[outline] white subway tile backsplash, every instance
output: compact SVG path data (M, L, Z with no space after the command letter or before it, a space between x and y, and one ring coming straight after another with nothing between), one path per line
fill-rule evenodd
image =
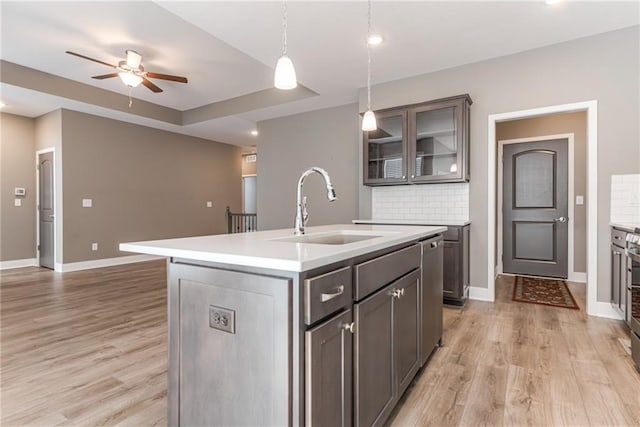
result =
M440 222L453 221L469 221L469 183L452 183L450 184L416 185L400 186L378 187L372 188L372 219L398 219Z
M640 227L640 174L627 174L623 175L611 175L611 188L610 221L614 223L635 225Z

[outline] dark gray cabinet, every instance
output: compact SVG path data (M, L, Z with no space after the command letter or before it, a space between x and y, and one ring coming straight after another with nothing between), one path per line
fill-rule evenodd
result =
M626 316L627 282L626 284L627 274L627 258L625 255L625 241L627 232L617 228L611 228L611 235L611 301L612 305L621 315Z
M381 185L459 182L469 181L469 126L471 98L466 94L464 95L435 100L418 104L377 111L378 130L363 133L364 184L372 186Z
M421 272L422 276L421 291L421 365L423 365L435 348L441 344L443 324L443 236L437 236L421 243L422 251L422 255Z
M463 305L465 300L468 298L469 286L469 225L464 226L448 226L448 231L444 233L444 261L443 284L443 297L445 303L457 305Z
M271 425L360 426L383 425L422 364L423 333L429 335L423 343L432 342L442 335L440 274L421 270L441 261L431 246L440 236L374 252L302 272L279 271L280 278L270 269L255 268L250 272L228 270L206 262L172 258L168 268L169 347L168 370L168 425ZM433 284L430 291L423 291L423 278ZM429 326L422 323L424 309L428 320ZM429 295L439 297L436 301L429 300Z
M414 270L354 306L354 315L356 325L354 359L354 420L356 426L375 426L384 424L398 400L413 378L420 366L419 333L419 302L418 295L420 270Z
M305 332L305 426L350 426L352 422L352 351L353 343L352 334L353 326L351 310L347 310L328 321L310 330Z

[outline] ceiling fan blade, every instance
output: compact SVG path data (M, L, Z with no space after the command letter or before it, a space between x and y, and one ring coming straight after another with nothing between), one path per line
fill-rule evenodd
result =
M153 83L146 78L143 78L142 83L145 86L152 91L156 93L163 92L163 90L161 89Z
M112 68L116 68L116 66L99 60L82 55L74 52L68 51L66 51L66 53L72 55L85 59L102 64Z
M91 77L95 79L101 79L99 80L106 79L116 77L118 76L118 73L112 73L108 74L95 76Z
M188 81L186 77L176 76L150 72L147 72L147 77L172 81L184 83L188 83Z

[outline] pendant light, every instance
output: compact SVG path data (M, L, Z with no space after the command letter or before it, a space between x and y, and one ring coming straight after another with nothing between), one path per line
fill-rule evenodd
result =
M371 36L371 0L368 0L368 17L367 40L367 110L364 115L362 121L362 131L372 131L377 129L377 125L375 116L371 108L371 63L370 46L369 39Z
M277 61L274 78L274 86L279 89L286 90L297 88L297 80L295 70L292 61L287 55L287 15L286 0L283 0L283 19L282 23L283 27L283 48L281 57Z

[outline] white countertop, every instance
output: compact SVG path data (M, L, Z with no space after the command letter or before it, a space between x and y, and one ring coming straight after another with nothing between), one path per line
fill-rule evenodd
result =
M119 248L123 251L220 263L298 272L308 270L396 245L423 238L446 231L446 226L417 226L363 225L340 224L314 227L307 227L305 236L310 237L334 234L340 232L344 234L373 234L377 237L341 245L302 243L296 243L276 240L294 237L292 228L246 233L215 235L139 242L121 243Z
M469 221L436 221L414 220L392 219L358 219L351 221L355 224L377 224L386 225L384 224L393 225L417 225L440 226L464 226L472 223Z

